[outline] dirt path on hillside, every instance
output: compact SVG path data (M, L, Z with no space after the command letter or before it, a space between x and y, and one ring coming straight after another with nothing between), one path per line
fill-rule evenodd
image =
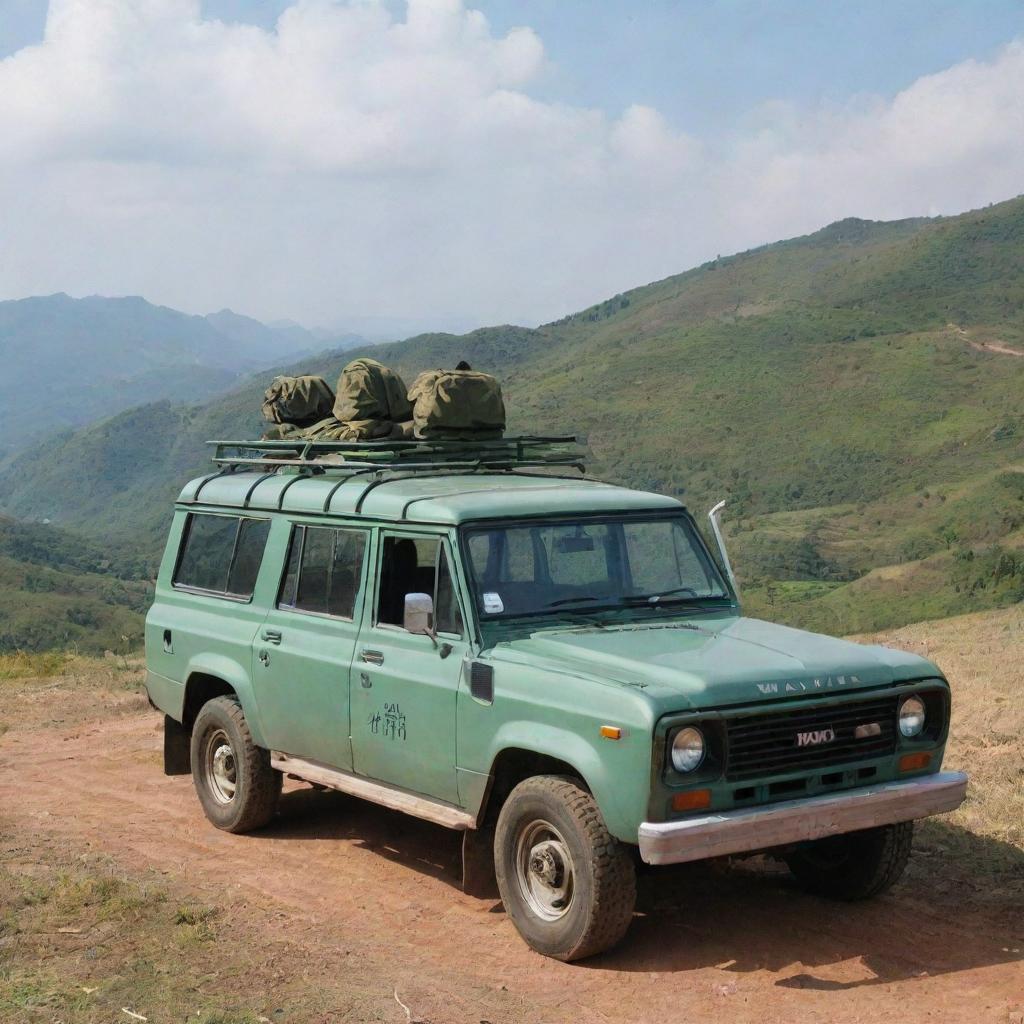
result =
M214 901L228 893L268 944L286 939L296 951L294 962L276 965L316 982L317 976L350 979L354 1005L325 1020L429 1021L433 1024L509 1024L521 1022L762 1022L928 1021L1015 1022L1024 1006L1024 906L994 906L972 898L972 885L949 874L939 848L922 852L909 879L891 895L870 904L841 906L802 895L776 876L693 867L644 876L638 916L620 949L582 965L567 966L535 956L522 944L498 903L467 898L458 890L458 835L340 795L289 787L277 823L256 836L232 836L213 829L201 814L189 779L161 775L159 717L135 712L101 722L10 732L0 742L0 808L27 843L109 853L126 872L157 869ZM396 991L410 1010L408 1017L392 996Z
M955 332L972 348L978 351L995 353L1018 357L1024 357L1024 351L1012 347L997 341L977 341L970 338L967 330L951 323L946 326Z

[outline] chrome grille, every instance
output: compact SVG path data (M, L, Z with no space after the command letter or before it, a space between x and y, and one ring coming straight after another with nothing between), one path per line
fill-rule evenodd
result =
M839 703L811 708L794 708L727 719L728 752L726 778L730 781L740 781L870 759L895 753L897 696L890 696L864 701ZM834 740L798 745L799 734L814 734L834 730ZM878 734L856 737L858 726L869 726L878 723Z

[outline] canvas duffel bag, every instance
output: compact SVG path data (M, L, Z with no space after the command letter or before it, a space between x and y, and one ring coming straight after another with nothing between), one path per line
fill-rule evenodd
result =
M329 385L319 376L306 375L302 376L276 376L265 392L262 408L264 418L271 423L307 426L317 422L330 415L336 398Z
M506 417L501 387L496 378L489 374L468 369L426 371L418 376L408 394L411 403L415 437L425 439L482 439L500 437L505 429Z
M397 373L375 360L368 358L358 358L345 365L339 378L333 409L333 418L344 423L360 423L368 421L381 421L391 423L400 423L411 419L411 411L404 383Z

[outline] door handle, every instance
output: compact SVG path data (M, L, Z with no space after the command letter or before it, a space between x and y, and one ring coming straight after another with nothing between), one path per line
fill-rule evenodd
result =
M280 644L282 640L282 635L281 631L273 629L267 629L262 632L261 636L264 641L274 644Z
M368 649L362 649L360 656L361 660L365 663L375 665L382 665L384 661L384 654L380 651Z

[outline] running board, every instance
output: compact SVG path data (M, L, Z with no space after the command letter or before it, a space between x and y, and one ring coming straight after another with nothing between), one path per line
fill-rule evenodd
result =
M273 768L288 775L335 790L456 830L476 829L476 817L451 804L426 797L392 786L336 769L317 761L290 756L278 751L271 751L271 764Z

